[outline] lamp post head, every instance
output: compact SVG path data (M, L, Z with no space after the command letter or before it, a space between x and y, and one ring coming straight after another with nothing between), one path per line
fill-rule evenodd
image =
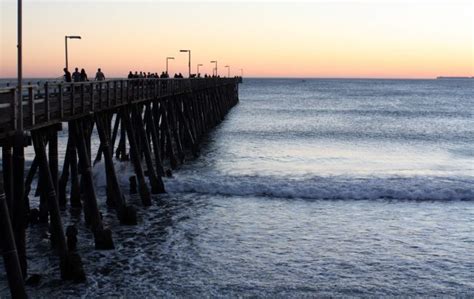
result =
M173 57L166 57L166 59L174 59L172 60L176 59Z
M198 66L203 66L203 64L198 64Z
M210 61L210 63L217 63L217 61Z
M81 36L66 36L66 38L73 39L81 39Z
M190 52L192 50L180 50L180 52Z

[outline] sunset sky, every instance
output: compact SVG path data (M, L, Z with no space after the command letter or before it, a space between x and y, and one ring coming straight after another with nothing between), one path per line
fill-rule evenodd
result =
M220 75L227 74L224 65L230 65L233 75L240 74L240 68L244 68L244 75L251 77L372 77L395 78L431 78L439 75L460 76L474 76L474 1L464 0L427 1L423 0L403 1L307 1L301 2L279 1L245 1L241 2L219 1L146 1L72 0L64 1L24 0L24 77L60 77L64 66L64 35L82 35L82 40L69 41L69 66L85 68L90 77L100 66L108 77L125 76L129 70L160 72L165 69L165 56L173 56L177 59L170 62L170 73L179 72L187 75L187 53L179 53L179 49L191 49L193 73L198 63L202 63L201 73L212 73L210 60L218 60ZM0 0L1 20L0 77L16 77L16 0Z

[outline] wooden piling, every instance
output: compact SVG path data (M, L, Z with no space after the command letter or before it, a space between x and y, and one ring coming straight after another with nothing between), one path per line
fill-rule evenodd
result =
M164 172L161 155L160 148L160 143L159 141L156 127L158 122L154 119L150 103L149 102L146 106L145 119L147 126L147 128L150 133L151 139L153 146L153 150L155 161L156 168L157 172L157 175L162 177L164 176Z
M183 108L186 112L186 103L179 102L178 112L178 116L182 124L184 133L187 139L187 142L192 152L195 157L197 156L198 149L197 148L196 138L194 134L193 135L193 130L191 125L191 121L187 113L185 114L183 110Z
M47 138L48 136L49 143L48 141L49 157L49 165L54 188L55 190L55 194L57 195L59 190L58 169L58 131L59 127L55 126L57 127L50 127L49 132Z
M10 220L10 215L7 204L6 198L3 187L3 181L0 181L0 242L4 261L4 265L12 298L27 298L24 284L24 280L17 251Z
M75 134L70 132L73 130L73 126L71 122L69 122L68 125L69 139L70 145L69 152L70 150L69 158L69 162L71 173L70 201L71 207L80 209L82 207L82 203L80 197L80 189L78 165L77 152L76 138Z
M8 145L4 145L2 148L2 158L3 186L5 191L6 199L6 203L10 212L12 214L13 204L13 192L14 188L13 183L13 168L12 151L12 147ZM9 216L13 218L13 215Z
M38 168L38 162L36 158L36 156L33 160L28 173L25 181L25 185L24 200L27 207L27 211L31 210L30 209L29 200L29 194L31 190L31 185Z
M105 250L114 248L111 232L109 229L104 229L97 202L90 164L86 142L86 138L79 119L71 122L72 124L73 133L75 136L75 143L78 151L79 161L81 168L81 177L83 178L84 186L84 195L85 211L87 210L89 217L89 223L94 234L95 244L96 249L103 249Z
M128 157L126 151L126 130L125 126L121 117L121 113L118 113L117 116L120 120L120 138L118 146L116 152L116 158L120 161L127 161Z
M158 140L162 161L163 161L167 158L166 147L166 136L164 128L163 119L160 106L161 105L160 101L154 101L152 105L152 113L155 123L156 130L158 135Z
M119 221L120 219L121 224L131 225L135 225L137 223L136 214L134 208L126 205L125 200L120 189L113 162L112 153L110 146L110 140L107 134L107 130L105 129L104 118L105 116L101 116L96 113L96 120L97 128L103 151L105 163L105 168L107 179L107 190L109 190L109 194L116 210L117 210Z
M124 125L126 129L130 146L130 154L137 178L139 187L139 191L142 202L144 206L151 206L151 196L148 188L145 182L144 175L137 146L134 131L131 125L130 115L127 107L123 107L121 110L121 118Z
M118 113L116 114L115 115L115 121L112 135L110 143L110 149L113 155L114 151L115 141L118 134L118 132L120 124L120 118Z
M153 194L163 193L165 192L163 183L161 177L157 176L152 162L150 146L147 136L142 118L141 108L139 110L136 106L132 108L132 114L135 119L138 126L138 132L141 137L142 143L142 147L147 167L148 175L151 186L151 190Z
M69 179L70 158L71 144L69 137L68 139L66 147L65 159L64 157L63 168L61 174L61 176L58 183L59 187L58 194L58 200L61 207L65 207L67 203L67 198L66 193L67 183Z
M169 125L171 129L176 146L177 150L178 157L181 164L183 164L185 156L179 130L179 123L176 116L176 108L175 101L169 101L167 103L168 105L167 109L169 113Z
M167 155L169 159L171 168L176 169L178 164L174 150L173 145L171 134L171 130L170 128L166 104L163 103L165 102L160 102L160 106L162 121L162 128L164 132L163 133L166 137L166 149Z
M46 154L46 150L43 142L44 138L42 132L32 132L33 143L41 174L44 182L43 186L46 188L48 195L47 201L51 218L51 230L57 252L60 259L60 270L62 279L69 279L79 281L83 281L85 277L80 258L77 254L72 255L68 253L64 231L60 215L59 205L54 186L49 165Z
M18 255L22 271L23 277L27 277L26 241L25 231L27 223L26 207L24 203L24 166L25 162L24 157L24 147L27 143L22 131L15 135L13 150L13 180L14 184L13 201L12 208L13 206L13 213L12 223Z
M39 211L39 223L46 224L48 224L49 211L47 201L47 194L45 190L44 183L44 177L40 175L38 179L36 193L37 196L40 196Z

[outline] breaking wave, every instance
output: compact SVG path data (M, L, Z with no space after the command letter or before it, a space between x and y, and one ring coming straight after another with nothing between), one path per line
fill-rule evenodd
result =
M217 194L235 196L259 196L302 199L332 199L339 200L343 199L364 200L390 199L405 200L438 200L442 201L457 200L474 200L474 191L472 187L474 183L474 177L451 178L447 177L372 177L359 178L341 176L323 177L312 177L304 179L296 179L276 177L256 176L221 176L201 174L197 176L182 176L178 174L175 178L165 180L167 192L183 193Z

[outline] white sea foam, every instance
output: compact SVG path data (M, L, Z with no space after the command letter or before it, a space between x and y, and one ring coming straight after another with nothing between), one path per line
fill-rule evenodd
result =
M121 186L123 190L128 189L129 183L129 177L135 175L132 163L130 162L121 162L114 159L114 165L116 173L119 186ZM101 161L94 166L93 171L94 184L99 195L105 195L106 192L107 180L105 169L105 162Z
M178 174L175 178L166 180L166 187L168 192L193 192L205 194L213 194L247 196L262 196L282 198L319 199L387 199L412 200L474 200L474 192L472 188L474 177L455 178L437 177L373 177L359 178L338 176L332 177L313 177L305 179L296 179L277 177L245 176L224 176L204 174L193 176L182 176Z
M474 200L474 177L430 177L423 176L405 177L401 176L379 177L329 176L316 176L297 179L272 176L256 176L244 175L238 176L226 175L210 172L190 173L184 169L181 173L178 169L174 174L174 178L164 179L166 189L168 193L184 193L215 194L233 196L258 196L297 199L353 199L357 200L366 199L372 200L383 199L406 200L438 200L442 201L455 200ZM123 190L128 189L129 177L135 175L132 164L128 162L121 162L115 161L115 166L119 183ZM95 187L100 196L104 194L107 186L104 162L99 162L93 169Z

